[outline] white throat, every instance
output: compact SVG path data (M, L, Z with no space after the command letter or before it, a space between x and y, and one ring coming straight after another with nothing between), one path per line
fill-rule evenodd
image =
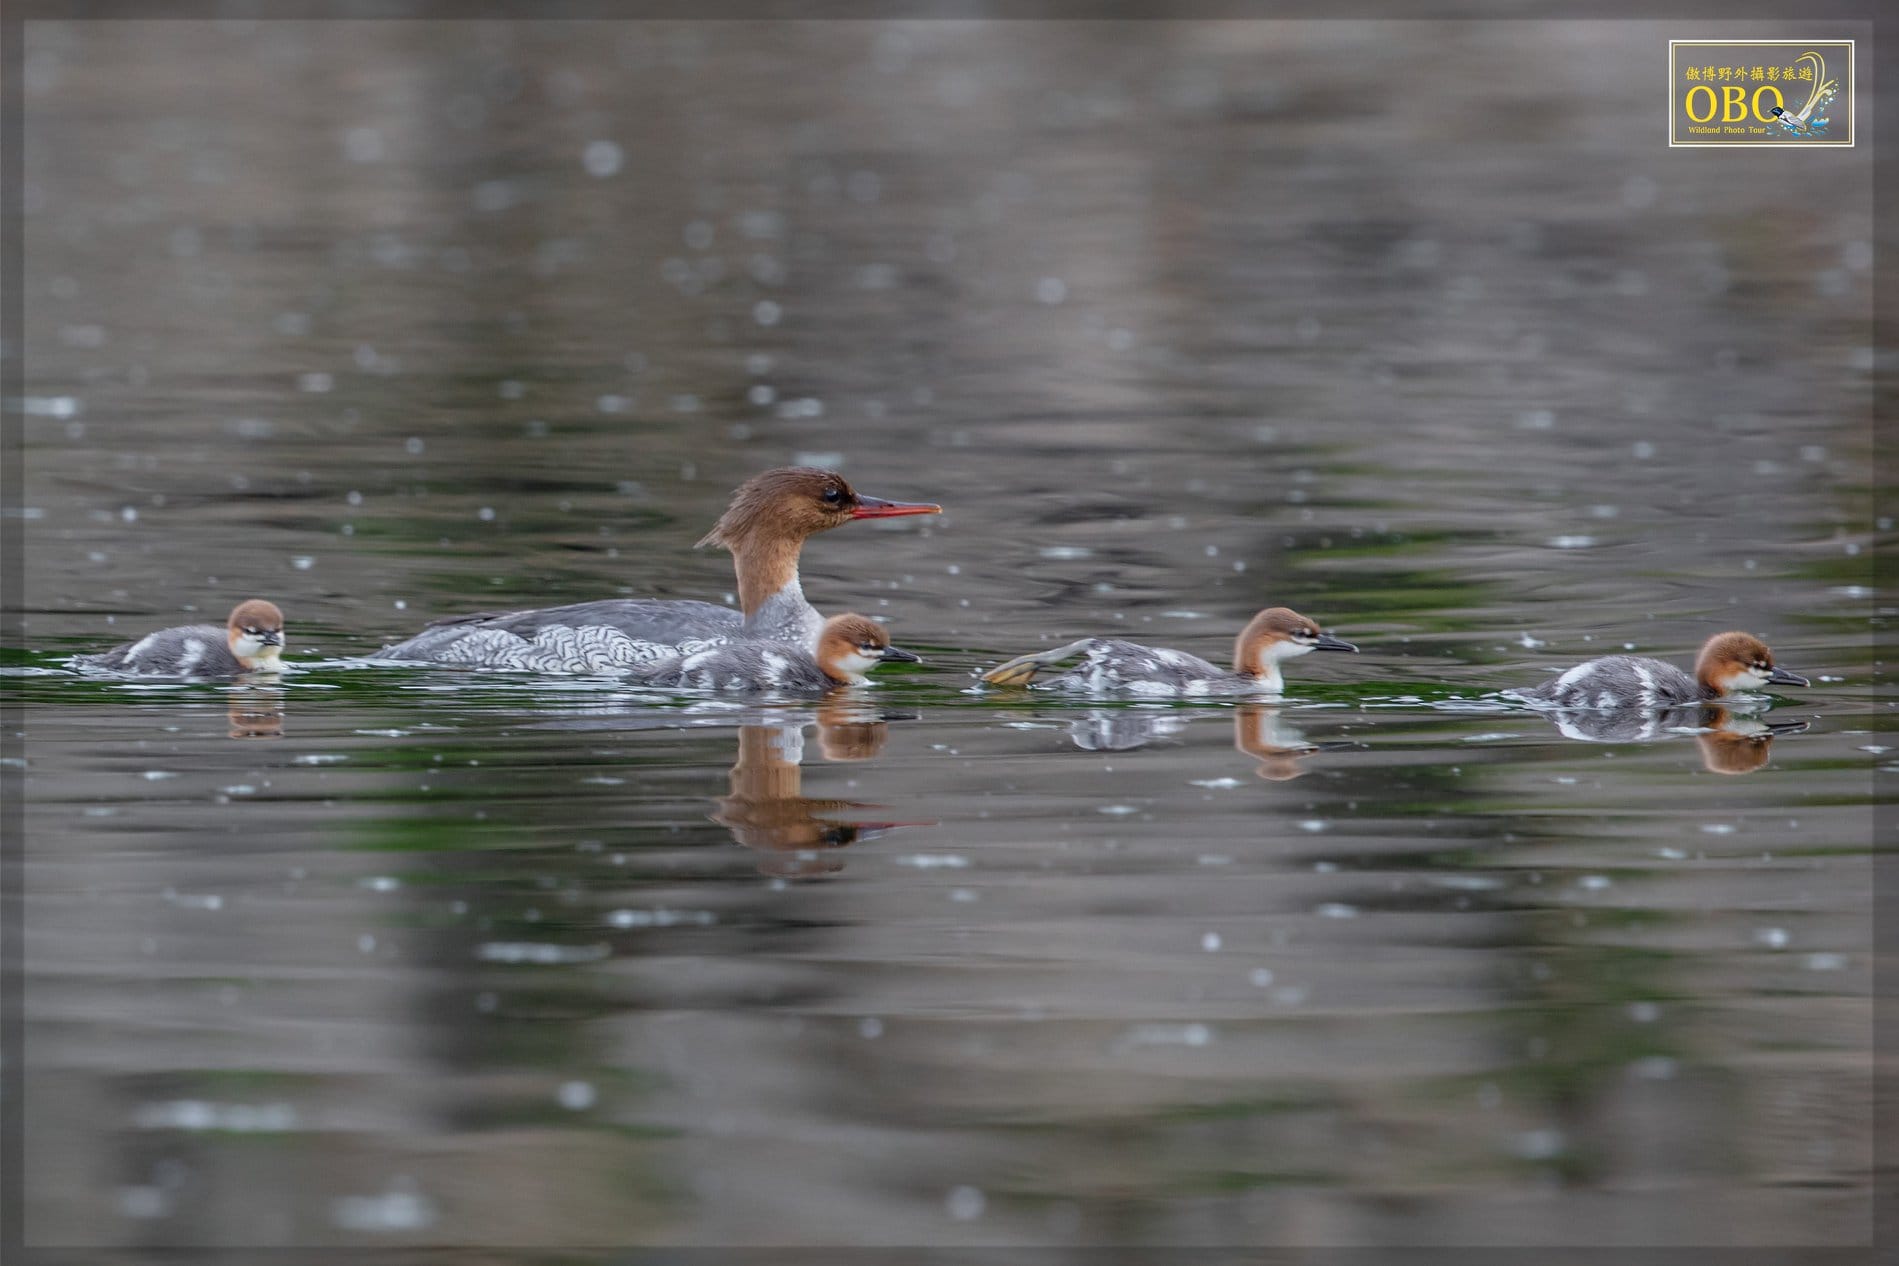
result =
M282 645L278 643L267 643L260 637L247 633L241 633L229 643L234 657L253 668L273 668L279 666Z
M1280 662L1308 653L1313 647L1286 640L1270 642L1259 651L1257 658L1259 673L1259 689L1266 692L1282 693L1284 689L1284 678L1279 666Z
M867 684L868 680L867 674L880 663L881 659L869 657L855 650L851 650L835 658L830 666L834 672L848 680L852 684Z

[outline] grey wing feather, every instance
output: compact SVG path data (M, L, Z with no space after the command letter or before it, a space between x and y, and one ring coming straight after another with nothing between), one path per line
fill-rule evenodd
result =
M1590 661L1569 670L1535 688L1520 692L1523 698L1564 708L1653 710L1701 702L1705 695L1695 679L1670 663L1644 657L1617 655Z
M229 676L245 671L229 650L224 627L207 624L161 630L96 655L75 657L73 666L83 671L152 675Z
M722 644L688 654L671 656L640 666L629 673L630 680L658 686L713 690L777 690L802 692L825 691L834 685L807 651L787 644L761 641L746 641Z
M1236 692L1247 684L1234 675L1192 654L1115 639L1092 639L1084 649L1084 663L1050 684L1066 689L1093 692L1119 690L1158 694L1215 693Z
M628 599L598 601L537 610L475 614L434 621L414 637L379 651L378 658L499 667L527 667L545 671L604 671L649 659L683 645L710 642L740 636L744 620L740 611L703 602ZM562 658L587 667L562 669L551 666ZM595 638L591 646L575 641L577 633ZM523 651L522 646L541 647L539 655ZM637 647L656 648L643 654Z

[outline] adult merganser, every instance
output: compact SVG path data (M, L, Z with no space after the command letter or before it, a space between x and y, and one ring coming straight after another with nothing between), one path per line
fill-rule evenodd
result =
M838 686L866 684L868 672L885 662L921 662L917 655L891 645L888 630L870 618L853 613L835 616L825 622L818 637L816 654L783 642L743 639L649 663L629 671L627 679L636 684L724 691L824 692Z
M286 641L282 611L272 603L258 598L239 603L230 614L225 627L207 624L167 628L99 654L74 657L72 667L91 673L207 678L230 677L250 671L273 672L282 670L280 655Z
M1804 677L1777 667L1771 651L1761 640L1743 631L1716 634L1705 642L1697 658L1693 677L1673 665L1653 658L1622 655L1602 657L1574 667L1538 687L1506 693L1535 704L1565 709L1636 712L1664 710L1716 700L1733 691L1754 689L1771 684L1807 687L1811 683Z
M1354 645L1322 632L1316 622L1285 607L1261 610L1236 638L1234 668L1229 672L1195 656L1176 650L1155 648L1116 639L1088 638L1048 651L1020 656L984 673L982 680L993 685L1027 686L1041 669L1083 654L1085 662L1069 672L1041 683L1048 688L1087 693L1119 692L1151 696L1203 696L1282 692L1285 686L1279 663L1314 650L1357 652Z
M381 659L546 671L612 672L739 638L762 639L813 648L823 619L803 596L797 571L805 538L855 520L941 513L940 505L889 501L859 494L838 473L810 467L790 467L759 473L736 490L724 515L698 545L717 545L732 552L738 584L739 610L692 600L615 599L512 612L486 612L435 620L416 636L378 652Z

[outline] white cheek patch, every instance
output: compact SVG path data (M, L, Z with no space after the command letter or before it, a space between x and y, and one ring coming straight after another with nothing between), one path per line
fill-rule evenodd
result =
M1314 648L1309 644L1302 644L1289 640L1277 640L1266 643L1258 653L1257 659L1261 675L1271 680L1278 675L1277 664L1310 652ZM1279 688L1276 684L1273 689Z
M863 676L882 663L881 659L870 657L856 651L852 651L838 657L834 662L834 666L840 669L846 676Z

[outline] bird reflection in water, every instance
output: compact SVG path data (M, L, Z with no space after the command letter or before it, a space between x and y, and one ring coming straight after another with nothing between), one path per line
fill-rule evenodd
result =
M1249 703L1240 705L1235 714L1235 748L1258 761L1255 771L1257 777L1272 781L1285 781L1307 774L1306 758L1316 753L1352 749L1360 745L1349 741L1311 742L1284 716L1283 709L1274 705Z
M283 711L284 693L280 687L248 686L231 691L228 698L227 717L229 725L229 737L233 739L275 739L283 737L284 715Z
M1585 711L1571 710L1548 713L1552 721L1566 737L1589 742L1643 742L1692 733L1701 752L1704 767L1713 774L1745 774L1761 769L1768 763L1774 738L1807 730L1811 722L1799 720L1769 722L1737 714L1725 707L1703 705L1654 711L1624 710Z
M1132 709L1090 709L1083 717L1070 722L1070 737L1076 747L1090 751L1123 751L1144 747L1155 740L1179 733L1191 719L1191 715L1167 710L1152 711Z
M1234 708L1234 747L1257 760L1256 776L1273 781L1289 780L1308 772L1305 759L1315 753L1356 748L1353 742L1311 742L1286 717L1282 706L1248 701ZM1092 709L1085 716L1070 723L1070 736L1076 747L1091 751L1128 751L1181 732L1196 714L1174 710Z
M1803 732L1809 728L1810 722L1802 720L1776 722L1765 722L1749 718L1732 716L1725 708L1708 708L1703 721L1707 728L1695 736L1706 770L1719 774L1746 774L1764 767L1769 759L1773 742L1777 736Z
M789 878L809 878L840 871L845 862L835 851L899 827L936 825L934 821L840 821L835 815L878 809L878 805L842 800L808 798L802 795L803 721L786 724L751 724L738 727L739 755L730 772L730 794L716 801L711 819L728 829L737 843L763 854L758 865L762 873ZM887 733L886 721L860 705L831 703L820 709L817 716L819 751L827 761L853 761L871 759L881 752Z

